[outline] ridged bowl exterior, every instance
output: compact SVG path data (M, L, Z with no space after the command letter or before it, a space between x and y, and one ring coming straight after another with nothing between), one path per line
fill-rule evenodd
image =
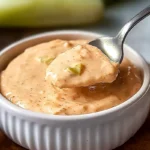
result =
M120 105L108 110L87 115L71 116L56 116L48 115L40 113L35 113L20 108L14 105L6 99L0 94L0 127L13 141L26 148L32 150L110 150L115 148L125 143L128 139L134 135L144 122L148 114L149 110L150 103L150 99L148 95L144 95L148 89L150 78L148 66L144 59L130 48L127 46L125 46L126 51L125 52L126 57L130 59L134 64L143 70L143 84L139 92L130 99ZM66 31L62 32L50 32L39 35L22 40L8 47L1 52L0 53L0 72L5 68L9 61L22 52L26 48L39 43L58 38L65 39L86 39L90 40L101 35L93 33L78 31Z
M149 97L144 96L139 102L128 109L121 114L112 119L107 122L102 123L101 118L91 119L90 121L86 120L85 121L65 122L53 121L43 120L42 122L39 120L29 118L23 118L20 116L11 115L13 114L5 109L1 108L0 111L0 117L1 127L4 132L15 142L24 147L28 149L35 150L110 150L115 148L121 145L134 135L141 126L145 120L148 114L150 101L144 99Z

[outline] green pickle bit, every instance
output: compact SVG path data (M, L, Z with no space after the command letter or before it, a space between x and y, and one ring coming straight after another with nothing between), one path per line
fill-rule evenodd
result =
M44 63L48 65L56 58L52 58L47 56L44 56L39 58L41 63Z
M76 75L81 75L82 71L83 71L84 65L82 64L78 64L73 67L68 67L67 70Z

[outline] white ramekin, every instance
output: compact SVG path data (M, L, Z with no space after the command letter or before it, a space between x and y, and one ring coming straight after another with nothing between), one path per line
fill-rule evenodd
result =
M134 64L142 70L143 74L143 84L140 90L131 98L125 102L117 106L110 109L95 113L88 114L84 115L66 116L58 116L38 113L23 109L13 104L1 95L0 96L0 126L3 131L15 142L24 147L28 149L35 150L110 150L115 148L121 145L126 142L129 138L133 136L141 126L145 120L147 116L149 111L150 101L146 94L145 94L148 90L150 78L149 69L147 64L143 58L132 49L126 45L124 47L125 56ZM58 38L63 39L93 39L100 36L99 34L86 32L82 31L58 31L56 32L49 32L29 37L13 44L7 47L0 52L0 71L4 69L10 60L11 60L25 49L36 44Z

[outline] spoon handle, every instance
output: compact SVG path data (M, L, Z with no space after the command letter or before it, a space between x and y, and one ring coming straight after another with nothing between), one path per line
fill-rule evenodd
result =
M120 31L117 36L118 39L123 43L127 35L132 28L138 23L142 20L149 15L150 15L150 6L147 7L139 13L128 22Z

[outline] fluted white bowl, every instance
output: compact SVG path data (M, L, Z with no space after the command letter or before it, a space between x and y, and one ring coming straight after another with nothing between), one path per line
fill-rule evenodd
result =
M65 116L60 116L38 113L23 109L13 104L1 95L0 96L0 128L15 142L24 147L28 149L35 150L110 150L115 148L121 145L126 142L129 138L133 136L141 126L145 120L149 112L150 100L146 95L146 93L148 90L150 79L149 69L147 64L143 58L139 54L129 47L130 46L125 45L124 48L125 56L142 71L143 75L143 84L140 90L132 97L123 103L115 107L99 112L88 114L83 115ZM82 39L93 39L100 36L99 34L81 31L57 31L49 32L29 37L13 44L7 47L0 52L0 71L2 71L11 60L16 56L21 53L27 48L42 42L49 41L53 39Z

